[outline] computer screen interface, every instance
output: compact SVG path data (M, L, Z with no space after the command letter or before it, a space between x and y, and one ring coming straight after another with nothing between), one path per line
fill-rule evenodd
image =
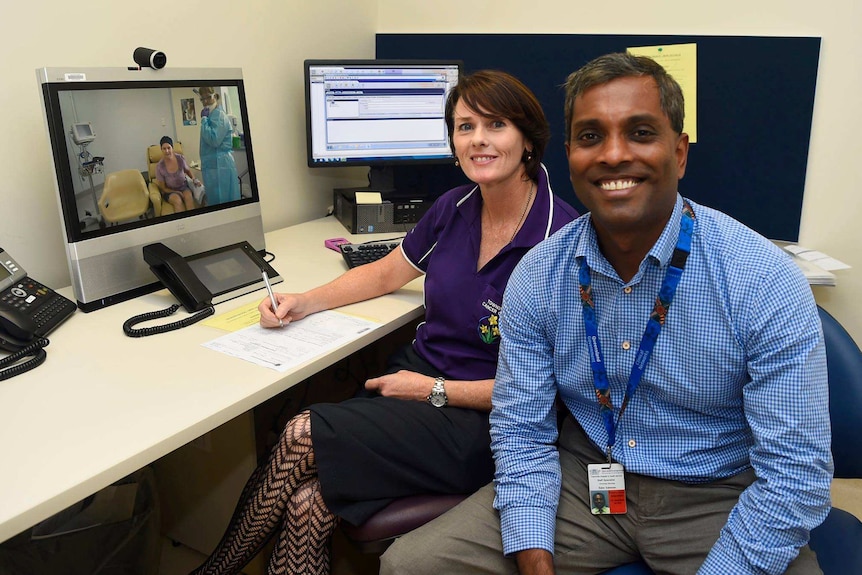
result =
M461 64L455 61L307 60L305 64L308 161L309 167L323 167L356 165L373 166L407 163L442 163L452 159L444 113L447 96L457 83Z

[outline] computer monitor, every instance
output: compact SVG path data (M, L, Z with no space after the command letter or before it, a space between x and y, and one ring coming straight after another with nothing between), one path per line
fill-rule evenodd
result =
M449 93L457 83L462 66L460 61L410 60L306 60L304 64L307 126L308 165L312 167L369 166L369 189L384 192L394 191L394 178L391 167L401 164L415 165L452 162L445 116L445 104Z
M263 228L244 84L241 69L174 69L80 68L40 68L37 73L52 156L57 194L73 290L79 307L87 312L157 289L161 286L143 259L142 246L159 241L184 257L247 240L258 252L265 249ZM163 136L169 136L176 152L180 150L195 179L203 180L203 189L196 187L193 208L185 211L171 209L150 176ZM199 88L211 86L223 114L212 112L204 127ZM220 116L236 116L235 127L222 117L224 129L216 127ZM132 204L128 212L116 213L124 200ZM113 185L120 181L130 182L122 187ZM221 189L230 189L222 201ZM222 138L214 149L214 137ZM207 142L202 141L202 132L207 133ZM213 176L220 167L220 178Z

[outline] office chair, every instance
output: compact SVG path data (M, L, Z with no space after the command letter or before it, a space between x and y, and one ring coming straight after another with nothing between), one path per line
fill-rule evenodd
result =
M371 517L363 525L355 526L343 521L341 525L342 532L362 553L382 554L395 539L419 527L441 515L468 497L469 494L448 495L438 494L424 494L405 497L397 499Z
M862 352L848 333L828 312L818 307L825 339L830 399L830 415L832 426L832 445L836 478L862 478L862 451L858 447L858 418L862 411ZM398 499L359 526L342 523L342 532L363 552L382 553L394 539L441 515L459 503L467 495L423 495ZM862 521L845 511L833 507L823 524L811 531L810 547L816 552L823 575L844 575L848 573L862 573ZM608 570L602 575L654 575L644 562L636 562Z
M147 149L147 153L149 200L152 205L154 218L164 215L169 215L175 213L174 207L167 201L163 197L160 190L156 184L156 167L162 158L162 153L159 145L150 145ZM205 192L201 191L197 191L193 189L195 200L195 208L205 204ZM173 144L174 153L183 155L183 147L181 142L178 141ZM190 160L186 158L187 164Z
M138 171L133 169L128 169L110 173L106 175L103 191L98 203L98 208L104 222L112 224L122 221L143 217L147 212L150 204L148 190L142 174Z
M862 452L858 444L859 417L862 412L862 352L847 331L827 312L818 306L826 347L832 433L832 449L835 468L834 478L862 478ZM845 575L851 573L862 573L862 520L843 510L833 507L825 521L811 532L809 545L816 554L821 569L825 575ZM604 575L653 575L652 571L641 561L607 571Z
M818 307L823 328L826 348L829 384L830 414L832 429L832 449L835 469L834 478L862 478L862 452L859 448L859 418L862 413L862 352L850 335L828 312ZM810 545L817 554L819 563L825 575L844 573L862 573L862 521L844 510L833 508L822 525L812 531Z

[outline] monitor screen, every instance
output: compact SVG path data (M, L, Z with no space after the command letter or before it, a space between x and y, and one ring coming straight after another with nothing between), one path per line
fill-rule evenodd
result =
M461 65L460 61L403 60L305 60L305 79L308 163L309 167L358 166L380 167L402 164L445 163L452 159L444 113L446 100L451 89L457 84ZM375 176L382 171L372 169L372 188Z
M142 257L142 245L160 241L184 257L245 240L261 251L265 247L243 79L240 69L45 68L37 70L56 177L56 189L64 230L73 288L80 308L89 311L160 287Z

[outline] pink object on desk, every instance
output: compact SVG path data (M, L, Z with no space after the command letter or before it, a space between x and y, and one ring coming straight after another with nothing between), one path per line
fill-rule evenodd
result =
M348 244L351 242L344 238L331 238L324 241L324 245L328 248L339 253L340 253L339 245Z

